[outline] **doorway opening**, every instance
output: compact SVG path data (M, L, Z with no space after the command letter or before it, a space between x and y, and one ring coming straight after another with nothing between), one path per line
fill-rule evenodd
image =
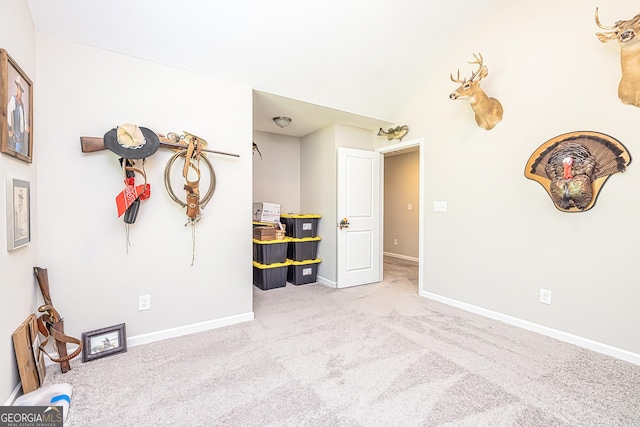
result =
M423 226L424 208L423 184L424 180L424 138L420 138L376 149L382 155L381 164L382 185L380 186L381 208L381 255L381 277L384 277L384 258L397 260L403 262L413 262L418 264L418 295L423 291L422 275L424 246Z

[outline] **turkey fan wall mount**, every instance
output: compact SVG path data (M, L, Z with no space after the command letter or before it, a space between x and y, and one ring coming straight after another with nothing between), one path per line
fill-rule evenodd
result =
M548 193L557 209L564 212L582 212L592 208L603 185L611 175L620 172L624 172L631 161L631 155L622 143L609 135L592 131L574 131L557 136L542 144L530 157L525 168L525 176L541 184Z

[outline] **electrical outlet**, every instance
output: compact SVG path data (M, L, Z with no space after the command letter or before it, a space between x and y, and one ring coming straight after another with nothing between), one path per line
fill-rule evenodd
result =
M393 245L397 246L398 244L398 239L393 239Z
M545 289L540 288L540 292L539 301L542 303L547 304L551 304L552 291Z
M139 298L139 306L138 311L150 310L151 306L151 299L150 295L140 295Z

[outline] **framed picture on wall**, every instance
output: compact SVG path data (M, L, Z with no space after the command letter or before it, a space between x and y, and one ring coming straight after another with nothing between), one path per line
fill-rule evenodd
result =
M0 122L0 151L31 164L33 156L33 84L25 73L4 49L0 49L0 117L4 118Z
M7 211L6 215L7 221L7 250L11 251L17 249L30 243L31 239L30 206L30 182L24 181L13 178L9 178L7 182Z

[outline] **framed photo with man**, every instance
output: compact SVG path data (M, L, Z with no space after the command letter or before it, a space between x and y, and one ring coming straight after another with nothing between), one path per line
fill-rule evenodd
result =
M2 153L13 156L31 164L33 156L33 83L5 49L0 49L0 113L0 149Z

